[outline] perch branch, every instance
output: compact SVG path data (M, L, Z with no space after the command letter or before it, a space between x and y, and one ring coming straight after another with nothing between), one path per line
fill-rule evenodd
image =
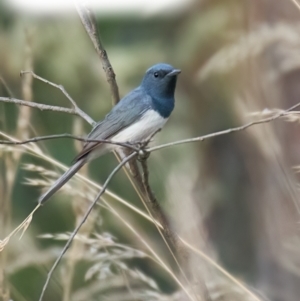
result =
M0 140L0 146L1 144L8 145L20 145L42 141L55 139L59 139L63 138L72 139L84 142L98 142L116 145L130 149L133 151L140 151L140 148L136 147L134 144L115 142L110 140L102 139L89 139L66 133L65 134L61 134L42 136L36 137L21 141Z
M75 2L76 8L81 20L84 27L87 33L92 41L98 55L99 55L107 80L109 84L114 105L119 101L119 92L117 84L115 78L115 74L112 67L107 54L101 41L95 17L91 10L77 0ZM170 239L173 244L175 243L175 235L172 231L167 220L167 218L161 209L149 185L147 187L147 191L145 188L142 176L139 169L135 158L129 162L129 168L130 173L134 180L133 185L144 204L147 208L147 203L152 204L151 208L153 209L155 203L155 209L157 209L152 211L156 216L158 214L161 220L164 221L165 230L162 232ZM125 149L124 153L126 157L130 154L131 150ZM125 156L121 154L121 153L115 154L119 159ZM145 160L144 164L145 166L146 162ZM149 199L149 202L145 201ZM169 244L166 242L167 246ZM174 246L176 247L176 243Z
M270 117L250 122L244 125L213 133L197 137L185 139L168 143L149 148L144 151L152 152L165 148L177 145L195 142L203 141L207 139L219 136L236 132L246 130L246 129L255 125L266 123L268 123L275 120L285 116L288 112L290 112L299 107L300 107L300 102L291 107L276 114Z

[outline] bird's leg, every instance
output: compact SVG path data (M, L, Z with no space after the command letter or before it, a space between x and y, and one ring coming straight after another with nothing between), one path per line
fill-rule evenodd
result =
M139 154L138 159L140 161L144 161L148 159L150 155L150 152L149 152L145 149L151 141L154 136L160 131L162 130L160 128L150 135L148 139L142 142L138 142L137 145L139 150Z
M148 141L142 142L144 141L129 141L125 144L129 146L126 148L130 151L132 151L134 150L138 152L138 159L141 160L145 160L149 157L150 153L148 154L145 150L146 145L147 147Z
M138 159L140 161L145 161L149 158L150 154L150 151L149 153L146 149L145 151L145 145L146 147L145 143L141 143L143 144L140 144L139 148Z

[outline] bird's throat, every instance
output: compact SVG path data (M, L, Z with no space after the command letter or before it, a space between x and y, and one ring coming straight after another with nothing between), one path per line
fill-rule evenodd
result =
M152 96L152 108L157 112L164 118L168 118L173 110L175 101L174 102L174 97L170 97L166 98L167 97L159 98L153 98Z

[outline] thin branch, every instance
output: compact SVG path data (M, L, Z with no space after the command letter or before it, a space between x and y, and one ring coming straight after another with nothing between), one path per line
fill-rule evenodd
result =
M186 282L189 283L189 281L176 256L180 256L181 264L188 258L188 254L185 247L183 246L182 242L178 239L178 235L173 231L167 217L162 209L153 192L151 189L149 182L149 171L147 163L147 160L150 154L151 153L143 152L140 161L142 169L142 176L141 180L143 185L145 198L142 200L146 209L147 209L148 213L152 218L157 230L160 234L176 263ZM160 130L158 130L151 135L146 143L144 143L143 148L147 146L152 139ZM175 255L169 244L167 240L169 240L175 249L177 254ZM155 220L156 220L163 226L162 229L156 225ZM154 219L153 214L155 217Z
M92 11L84 4L79 0L74 0L77 12L86 31L91 40L98 55L101 61L104 72L105 72L107 81L109 85L112 97L113 106L114 105L119 102L120 98L119 95L119 91L115 77L115 74L112 66L110 62L106 51L101 41L95 17ZM142 200L142 194L140 193L143 189L142 178L135 159L132 159L129 163L124 169L130 170L128 174L126 171L126 173L138 195L139 195ZM119 162L125 157L131 154L129 149L125 149L123 154L120 152L114 152L116 157ZM135 184L131 181L130 174L134 179Z
M42 111L45 110L57 112L67 113L69 114L78 115L80 116L76 110L58 106L55 106L37 103L35 102L31 102L14 98L8 97L0 97L0 102L11 103L13 103L19 105L27 106L29 107L38 109Z
M32 71L21 71L19 76L23 76L25 74L29 74L34 78L49 85L54 87L55 88L60 90L66 97L71 103L73 106L75 113L76 114L80 116L90 124L93 126L97 125L96 124L96 122L88 115L82 110L79 108L77 104L68 93L62 85L59 85L49 81L37 75Z
M179 239L177 234L173 231L168 219L157 200L154 194L151 189L149 182L149 173L148 166L146 160L141 160L142 172L143 170L142 179L146 195L145 202L145 206L148 211L149 215L153 218L153 221L158 231L161 235L165 243L176 263L180 271L187 282L189 282L187 277L185 273L177 259L176 255L180 256L181 262L182 262L188 258L188 254L186 249L182 243ZM167 241L168 239L175 248L177 254L175 255L173 251ZM162 225L162 229L155 223L156 220ZM155 217L154 219L153 214Z
M284 110L273 116L259 120L251 122L241 126L224 130L201 136L175 141L145 149L146 152L151 152L163 149L169 147L189 143L203 141L207 139L219 136L236 132L244 130L252 126L256 125L270 122L285 116L290 112L298 107L300 107L300 103L298 103L288 109ZM0 140L0 144L24 144L41 140L45 140L57 138L69 138L76 139L81 141L111 143L130 148L136 151L138 149L132 145L125 143L118 143L107 140L94 140L86 139L68 134L61 134L57 135L43 136L30 139L23 141L16 141L16 142ZM13 98L5 97L0 97L0 102L12 103L26 106L43 110L48 110L58 112L60 112L82 116L73 109L62 107L43 104L21 100Z
M63 138L72 139L84 142L98 142L115 145L128 148L134 151L140 151L140 148L137 147L133 144L127 143L115 142L110 140L102 139L89 139L66 133L62 134L61 134L42 136L36 137L21 141L0 140L0 146L1 144L10 145L20 145L32 143L40 141L50 140L55 139L59 139Z
M59 138L68 138L77 140L85 142L99 142L113 144L128 148L135 151L139 151L142 150L149 153L166 148L174 146L188 143L197 142L223 135L245 130L252 126L271 122L287 115L287 113L293 113L295 112L290 112L300 106L300 103L298 103L288 109L284 110L273 116L255 121L250 122L244 125L201 136L175 141L169 143L163 144L149 148L144 149L133 145L128 143L122 143L114 142L109 140L95 139L88 139L65 133L65 134L50 135L46 136L35 137L27 140L21 141L12 141L0 140L0 144L5 144L20 145L43 140L47 140ZM35 107L36 104L41 111L42 109L40 106L46 107L46 110L51 110L47 107L55 108L64 109L59 111L68 110L72 110L66 108L50 106L42 104L33 103L21 100L16 100L18 104L18 102L27 103L24 105ZM0 102L4 99L12 99L8 98L0 97ZM5 101L6 102L16 102L14 101ZM297 111L294 113L299 114L299 112ZM138 170L137 166L135 170ZM53 110L56 111L56 109Z
M141 164L143 172L142 177L142 179L144 187L145 192L147 196L146 201L145 199L147 205L149 206L152 212L155 216L156 218L163 227L163 231L167 238L171 241L174 246L176 246L177 242L177 236L171 231L170 230L170 226L169 222L167 218L163 212L155 196L150 187L149 182L149 172L146 160L141 160Z
M106 75L107 82L108 82L110 87L113 103L114 105L119 102L120 99L119 94L119 90L115 78L116 77L112 66L110 62L106 51L101 41L95 17L93 13L86 5L81 2L83 1L74 0L77 11L83 25L92 42L99 57L101 61L103 69Z
M160 145L146 149L144 150L150 152L151 152L163 149L168 147L189 143L203 141L207 139L219 136L236 132L245 130L246 129L252 126L265 123L268 123L286 115L286 113L291 111L297 108L298 107L300 107L300 103L297 103L291 107L278 113L271 117L266 118L255 121L250 122L244 125L238 127L232 128L209 134L197 137L180 140Z
M177 253L180 257L182 262L187 259L187 254L186 249L178 239L176 233L173 232L168 220L167 216L165 215L149 185L149 175L148 168L146 160L147 160L150 154L149 152L144 152L145 148L149 143L152 139L160 130L158 130L151 135L146 142L140 143L139 159L142 163L143 175L141 173L138 167L137 161L134 159L130 161L130 169L132 177L131 178L126 169L125 168L125 172L141 200L149 215L162 238L175 261L179 269L187 283L189 282L181 266L168 241L169 240L175 249ZM125 149L124 153L127 155L130 153L130 149Z
M103 68L105 72L107 80L109 84L113 100L113 104L116 104L119 100L119 93L117 84L115 78L115 74L111 65L108 58L107 54L101 41L96 22L95 17L90 9L89 9L83 4L79 0L75 0L76 9L81 19L83 25L85 29L93 43L102 63ZM151 190L149 185L148 189L148 193L145 189L140 171L138 167L135 158L129 162L127 167L133 177L135 183L133 186L139 196L144 204L145 205L146 200L155 197ZM159 214L160 218L164 218L165 222L164 226L168 227L167 218L162 211L160 207L157 207L157 211L155 211L155 214ZM117 159L124 157L124 156L121 152L117 153L115 152ZM125 156L129 155L131 151L128 149L124 149ZM166 229L163 233L173 233L169 226L167 231ZM150 202L158 204L157 199L151 199ZM170 249L167 241L163 238L165 241L169 249ZM171 241L173 244L176 240L171 239ZM175 243L174 248L178 247ZM168 234L168 238L172 238L169 236ZM176 237L173 234L172 237Z
M74 238L84 223L94 207L97 203L98 201L105 191L109 183L115 174L130 160L137 155L136 151L129 156L123 159L121 163L118 164L110 174L105 182L102 187L102 188L94 200L91 204L86 212L83 217L81 221L72 233L61 253L57 259L48 273L46 281L44 285L40 296L39 301L42 301L46 290L47 288L53 273L63 256L66 252L70 246Z

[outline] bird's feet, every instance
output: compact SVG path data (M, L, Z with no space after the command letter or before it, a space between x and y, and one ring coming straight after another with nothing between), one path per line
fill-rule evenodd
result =
M148 144L148 141L144 142L138 142L137 145L138 150L139 148L138 156L138 160L140 161L144 161L148 159L150 155L150 152L149 152L145 149Z

